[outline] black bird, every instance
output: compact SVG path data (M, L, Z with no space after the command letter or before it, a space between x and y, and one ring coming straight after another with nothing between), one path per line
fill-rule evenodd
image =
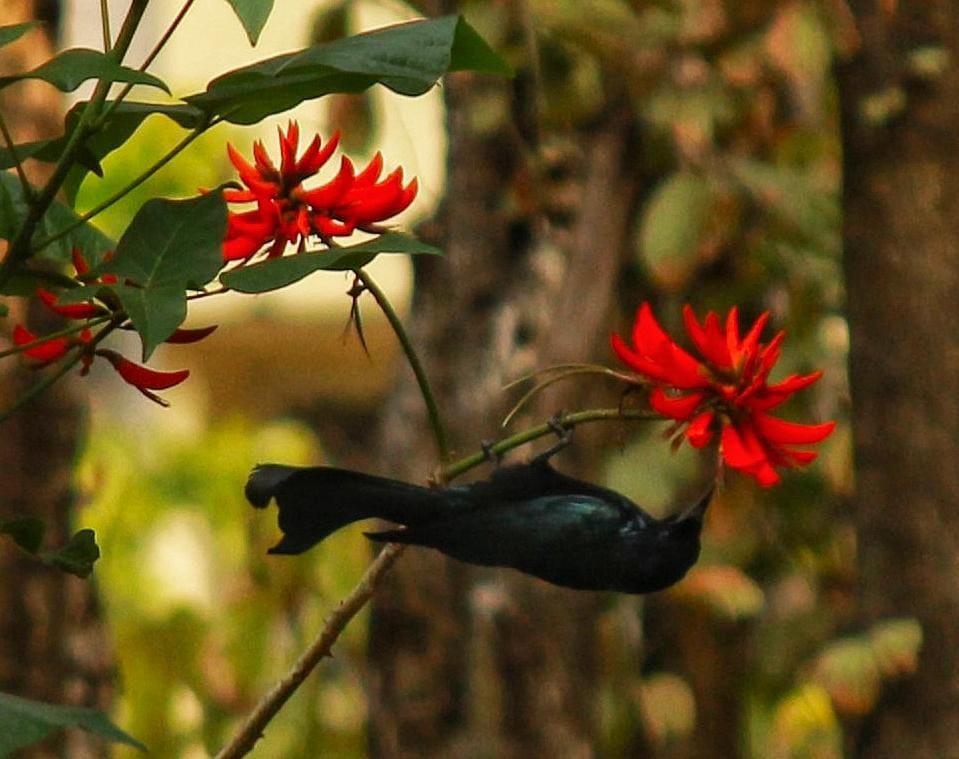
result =
M559 474L542 455L528 463L496 469L488 480L436 490L352 471L327 467L299 468L267 463L254 469L245 488L247 500L260 509L276 498L283 537L269 552L275 554L297 554L307 550L344 525L374 516L404 525L405 529L365 533L369 539L433 547L458 560L480 565L510 567L561 586L577 589L645 593L661 590L679 581L698 558L704 513L712 496L712 489L687 511L657 520L617 492Z

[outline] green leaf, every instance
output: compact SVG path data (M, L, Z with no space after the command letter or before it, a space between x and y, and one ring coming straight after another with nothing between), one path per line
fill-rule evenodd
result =
M41 520L33 517L24 517L0 521L0 534L8 534L20 548L37 557L44 563L83 578L89 576L96 561L101 555L95 540L94 530L83 529L74 534L64 547L51 551L40 551L46 527Z
M41 740L51 734L64 728L77 727L102 737L109 741L122 743L146 751L146 747L117 727L102 713L94 709L65 706L35 701L0 692L0 756L6 756Z
M6 304L0 303L0 318L3 318L9 315L9 309Z
M260 34L273 8L274 0L227 0L244 27L251 45L256 46Z
M72 247L79 247L90 264L98 262L107 251L114 249L116 243L91 224L84 223L36 254L38 258L60 262L69 262ZM13 240L27 214L28 207L18 178L10 172L0 172L0 239ZM78 216L64 204L54 200L39 225L35 236L36 240L47 238L77 221ZM9 287L4 287L5 294Z
M226 226L226 206L220 190L186 200L153 199L143 205L117 244L116 256L95 271L96 275L108 272L117 274L121 281L128 280L134 284L113 287L143 342L143 359L147 360L157 346L172 334L186 316L186 289L200 289L211 280L222 267L222 243Z
M441 250L408 236L397 233L386 233L376 238L351 246L319 252L309 252L271 259L258 263L233 269L220 275L220 281L226 286L243 293L260 293L278 289L296 282L314 272L321 270L343 271L356 269L366 265L381 253L401 253L411 255L442 255Z
M509 76L511 69L460 16L448 16L443 18L406 23L285 54L233 71L210 82L205 92L186 98L189 103L234 123L252 124L270 115L290 109L303 101L332 93L358 93L378 82L403 95L415 96L426 93L446 71L468 70Z
M116 293L124 310L131 320L143 343L143 361L147 360L155 348L170 336L185 320L187 313L187 302L184 287L177 285L156 285L146 288L117 285L110 288Z
M36 554L40 548L45 530L44 522L34 517L25 517L0 521L0 534L8 534L20 548L32 554Z
M86 578L92 573L94 563L100 558L100 551L95 540L95 532L91 529L85 528L76 532L65 546L55 551L48 551L40 554L43 562L79 577Z
M40 79L46 81L62 91L69 92L74 90L87 80L94 79L147 85L159 88L170 95L169 87L159 78L151 74L140 72L117 63L111 56L95 50L83 48L73 48L63 52L33 70L20 74L10 76L0 77L0 88L25 79Z
M184 104L168 104L131 102L123 101L118 105L104 125L99 130L92 134L78 154L77 159L83 170L72 172L68 183L78 187L88 170L102 177L101 160L127 141L150 115L162 115L186 129L197 129L207 117L197 108ZM56 138L15 145L16 156L22 161L30 158L50 163L58 162L88 102L77 103L66 115L64 134ZM0 169L7 169L16 165L13 152L3 146L0 150Z
M0 47L10 44L38 25L37 21L29 21L23 23L10 25L0 26Z
M682 284L692 273L698 263L700 242L703 238L713 200L713 195L708 181L701 176L687 172L679 172L669 177L658 186L647 204L641 219L639 241L642 260L661 284Z

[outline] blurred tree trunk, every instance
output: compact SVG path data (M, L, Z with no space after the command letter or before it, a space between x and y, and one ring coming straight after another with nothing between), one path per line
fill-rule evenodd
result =
M76 705L105 707L109 699L111 663L93 585L40 563L3 538L0 549L0 690L29 698ZM72 479L84 407L75 378L68 377L0 426L0 517L35 516L45 522L47 546L63 546L71 534L71 514L74 503ZM41 82L23 82L5 89L0 96L0 110L16 141L23 142L57 135L62 129L62 101L59 93ZM53 38L48 32L38 29L0 50L0 70L4 75L34 68L53 54ZM65 740L62 736L44 743L23 756L68 755L72 757L97 756L103 744L77 732ZM38 377L10 358L0 366L0 408L8 408ZM54 21L57 10L56 3L19 0L0 5L0 26L37 18ZM22 302L14 306L2 329L26 318L41 332L57 328L50 314L39 310L25 315ZM32 183L44 182L48 170L34 164L26 167Z
M918 617L925 634L917 674L891 689L859 735L860 757L955 757L959 747L959 494L959 99L959 6L950 0L892 3L855 0L851 3L862 35L862 50L840 73L844 119L845 181L845 259L851 339L850 376L853 399L857 492L854 507L859 533L863 609L868 620L907 615ZM885 113L875 107L891 103Z
M527 80L511 82L458 75L445 83L450 143L448 187L439 222L420 232L445 248L446 258L438 262L419 260L411 330L435 382L453 442L459 454L475 450L483 438L493 438L510 403L502 385L533 368L606 356L611 307L638 187L630 152L636 141L629 109L613 105L599 126L562 139L550 135L551 151L543 151L536 134L533 98L519 95ZM376 596L371 625L371 749L374 756L588 756L595 752L595 622L603 596L557 588L509 571L478 570L446 559L436 552L412 548L403 557ZM422 400L409 378L399 385L385 413L380 458L386 473L423 482L436 465L436 448L423 420ZM542 156L553 151L550 176L573 175L579 201L572 224L556 223ZM574 462L566 455L563 468L587 473L600 446L597 439L616 430L577 430ZM535 411L538 419L591 401L584 393L552 397ZM450 3L436 3L433 12L451 12Z

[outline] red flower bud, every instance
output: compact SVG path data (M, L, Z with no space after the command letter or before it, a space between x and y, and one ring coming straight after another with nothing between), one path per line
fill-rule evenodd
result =
M57 337L37 344L22 351L25 356L44 365L57 361L66 354L70 346L70 341L65 337ZM33 333L18 323L13 329L12 336L15 345L22 346L36 342L39 338Z
M152 390L164 390L179 384L189 376L189 370L165 371L156 370L133 362L112 350L100 349L95 353L107 359L124 381L130 384L147 397L160 405L166 406L170 404L152 392Z

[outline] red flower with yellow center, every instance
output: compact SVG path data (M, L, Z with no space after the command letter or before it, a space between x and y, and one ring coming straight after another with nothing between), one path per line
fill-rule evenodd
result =
M730 310L723 326L715 312L709 312L701 324L690 306L684 308L685 327L700 359L678 346L658 324L648 303L641 304L632 331L632 347L617 334L612 334L612 347L621 360L651 383L650 404L660 415L675 420L685 439L698 449L707 445L718 432L722 457L727 464L749 475L766 488L781 481L776 469L805 465L816 459L816 451L793 447L819 443L833 431L836 422L808 425L785 421L767 413L797 392L821 378L821 370L807 375L794 375L770 385L767 378L778 359L785 333L779 332L766 344L759 339L770 315L763 313L744 336L740 335L737 307Z
M378 223L399 213L410 205L417 192L416 179L404 186L402 168L397 169L380 182L384 160L378 152L366 168L358 174L349 158L342 157L337 175L327 184L308 190L303 187L303 181L316 174L328 161L337 147L339 137L335 135L324 145L317 135L298 159L299 128L296 122L290 122L286 133L279 129L280 167L275 167L261 141L253 143L254 164L249 163L230 145L226 146L230 158L247 190L225 190L224 197L229 203L256 203L256 209L229 214L224 247L224 260L247 260L269 244L268 257L280 256L288 244L296 244L303 251L307 237L316 236L329 245L333 237L351 235L356 229L372 232L384 231Z

